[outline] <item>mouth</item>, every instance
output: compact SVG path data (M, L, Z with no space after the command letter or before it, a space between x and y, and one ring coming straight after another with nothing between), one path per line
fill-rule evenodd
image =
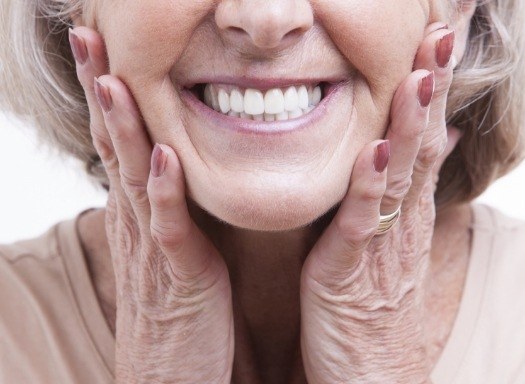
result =
M262 122L269 122L286 121L299 118L312 112L321 102L330 89L330 84L326 82L319 83L301 83L283 87L261 88L248 87L244 88L235 85L224 83L202 83L193 85L189 90L197 99L207 107L220 114L234 118Z

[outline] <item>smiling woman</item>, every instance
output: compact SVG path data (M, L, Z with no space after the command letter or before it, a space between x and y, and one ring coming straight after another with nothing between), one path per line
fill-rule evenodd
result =
M4 108L32 122L44 139L84 162L89 173L109 190L106 209L84 211L74 220L58 224L42 237L0 247L0 324L8 339L0 370L8 382L331 383L521 383L525 377L525 308L518 299L525 286L518 273L525 266L522 255L525 226L487 208L470 204L491 182L514 167L522 157L522 131L525 107L520 92L525 84L525 0L472 1L467 0L329 1L314 0L126 1L1 1L0 6L0 101ZM513 351L511 356L499 356L501 350Z

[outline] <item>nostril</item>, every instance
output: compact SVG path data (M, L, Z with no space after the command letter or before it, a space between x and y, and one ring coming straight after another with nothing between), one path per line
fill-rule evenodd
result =
M283 38L288 39L299 38L304 32L302 28L298 28L294 29L285 34Z

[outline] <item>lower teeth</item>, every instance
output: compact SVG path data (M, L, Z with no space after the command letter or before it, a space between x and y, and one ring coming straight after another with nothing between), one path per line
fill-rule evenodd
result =
M316 107L311 106L307 109L303 109L299 108L292 112L285 112L278 114L270 114L252 115L244 113L239 113L231 111L226 114L227 116L245 119L257 121L273 122L274 121L285 121L296 118L300 117L310 112Z

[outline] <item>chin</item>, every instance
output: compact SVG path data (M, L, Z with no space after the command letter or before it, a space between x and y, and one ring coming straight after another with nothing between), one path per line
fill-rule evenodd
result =
M232 226L248 230L272 232L295 230L309 225L323 216L341 201L346 191L346 184L341 184L332 188L327 188L320 183L318 185L299 189L273 187L268 189L240 188L233 188L229 190L215 191L213 199L193 199L201 208L219 220Z

